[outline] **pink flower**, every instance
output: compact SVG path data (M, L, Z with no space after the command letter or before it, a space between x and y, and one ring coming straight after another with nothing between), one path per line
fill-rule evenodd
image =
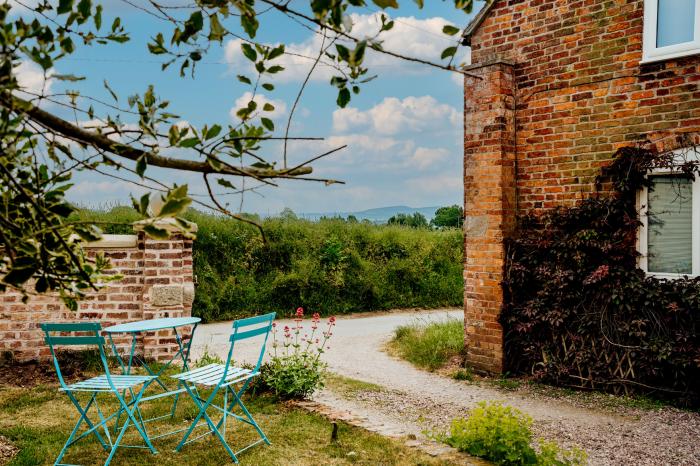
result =
M298 307L296 311L296 316L299 317L303 317L304 313L304 311L302 307Z
M318 313L314 313L312 317L312 320L316 321L320 320L320 314Z
M273 329L274 328L277 326L276 322L273 322L272 325Z
M329 321L331 324L335 323L336 319L335 316L331 316L329 319Z
M284 332L287 333L290 331L290 328L287 326L284 327Z

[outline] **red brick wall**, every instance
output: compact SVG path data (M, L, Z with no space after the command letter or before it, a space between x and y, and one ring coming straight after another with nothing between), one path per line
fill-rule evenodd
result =
M593 181L601 166L607 164L616 148L649 140L662 150L679 146L678 136L697 139L700 132L700 55L640 66L642 54L643 0L498 0L494 8L472 36L472 64L484 63L497 58L514 62L517 109L517 179L519 213L571 204L595 190Z
M496 0L494 7L471 37L472 55L471 73L480 74L503 62L512 64L512 87L491 85L488 91L514 101L514 124L510 128L496 131L501 141L506 139L505 131L512 131L515 180L513 210L503 208L499 227L492 231L493 240L501 244L502 234L516 214L535 213L561 205L570 206L595 191L595 177L619 147L644 143L665 151L700 140L700 55L642 65L643 0ZM469 192L480 193L493 191L492 180L481 178L482 166L491 164L494 148L494 126L502 121L492 102L480 95L485 86L478 79L467 77L465 83L465 117L468 122L480 118L481 125L465 125L465 217L470 215ZM501 252L495 244L493 254L478 264L467 240L465 246L465 316L467 327L467 349L474 366L500 371L499 351L484 354L483 347L497 341L491 333L468 331L470 327L497 321L501 297L500 292L476 293L472 281L486 269L501 270L504 264ZM495 190L505 193L510 189L505 185ZM491 277L500 281L500 275L494 272ZM504 146L503 154L511 150Z
M99 251L109 258L113 267L110 272L124 276L120 280L108 283L101 291L90 293L79 305L79 310L75 312L69 311L56 295L31 296L27 304L23 304L19 292L8 292L0 295L0 351L10 351L19 360L50 358L48 347L44 344L43 337L39 324L46 322L93 320L101 321L103 327L125 322L152 318L189 316L191 312L193 286L192 273L192 241L176 235L167 241L154 241L139 231L135 247L99 248L87 248L88 255L94 255ZM139 338L137 348L139 353L150 358L163 359L176 350L177 345L170 331L162 331L157 334L152 332ZM152 302L154 285L164 287L172 285L184 286L179 302L175 300ZM131 343L130 339L120 338L115 340L121 348Z

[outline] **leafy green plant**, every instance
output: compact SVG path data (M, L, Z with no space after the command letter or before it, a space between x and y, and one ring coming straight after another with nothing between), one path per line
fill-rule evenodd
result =
M586 453L577 448L567 450L560 448L556 443L540 441L540 454L532 447L533 435L531 431L532 419L517 409L497 402L488 403L481 402L471 410L468 417L453 420L448 434L441 438L442 441L460 450L502 465L578 466L586 463Z
M620 150L600 178L601 185L615 188L613 195L591 197L573 207L555 209L538 216L521 219L517 233L507 241L508 259L504 281L505 301L499 318L505 333L504 354L506 369L514 374L533 374L537 380L557 385L609 390L615 393L642 393L665 398L677 404L695 406L700 404L700 367L697 363L700 352L700 279L686 277L669 281L649 276L637 267L637 231L640 223L636 202L638 189L649 187L648 170L653 167L669 169L683 177L697 176L700 170L695 158L679 164L679 155L664 154L628 147ZM583 380L579 371L587 374Z
M291 327L285 326L282 330L282 336L279 340L277 325L273 323L273 331L272 356L270 361L261 372L264 382L276 395L284 399L303 399L308 398L317 390L324 386L324 375L326 364L321 360L321 356L328 347L327 343L331 336L335 321L334 316L328 319L325 330L320 331L322 335L318 335L320 324L320 315L316 312L311 319L311 331L307 333L302 324L304 312L300 306L296 311L295 325Z
M415 323L398 327L395 331L394 337L389 346L396 351L400 356L419 367L433 371L443 366L453 357L460 355L464 348L464 334L463 323L455 318L442 321L427 323Z

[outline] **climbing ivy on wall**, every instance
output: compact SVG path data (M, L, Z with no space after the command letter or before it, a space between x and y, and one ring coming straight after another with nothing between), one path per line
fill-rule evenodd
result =
M507 258L504 283L505 299L501 320L504 330L505 369L513 373L530 374L542 381L558 385L623 393L642 392L675 400L683 404L698 404L700 397L700 278L663 280L648 276L637 267L636 235L640 224L636 201L637 192L644 186L649 187L648 169L666 167L683 177L694 177L699 173L697 161L676 153L662 154L639 148L623 148L616 153L612 163L603 170L598 178L598 194L570 208L561 207L540 215L521 218L515 234L507 240Z

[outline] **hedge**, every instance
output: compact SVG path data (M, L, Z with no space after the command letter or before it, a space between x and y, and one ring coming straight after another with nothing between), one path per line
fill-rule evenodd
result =
M269 218L262 221L267 241L263 241L256 228L232 219L191 210L185 217L198 224L199 229L193 250L194 268L197 284L193 313L207 321L232 319L273 310L283 315L290 315L298 306L323 315L402 308L431 308L462 305L463 288L462 273L462 236L460 230L437 231L328 219L315 222L291 218ZM131 231L130 223L138 219L138 214L129 208L117 207L107 211L81 211L80 218L124 223L104 228L106 233L127 233Z

